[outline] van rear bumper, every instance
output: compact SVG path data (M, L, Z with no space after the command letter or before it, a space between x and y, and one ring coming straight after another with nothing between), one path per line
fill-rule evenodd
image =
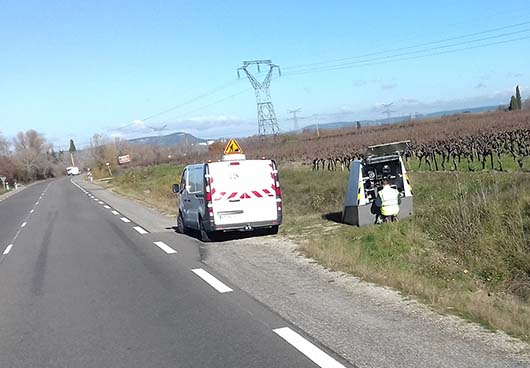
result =
M268 228L272 226L277 226L281 224L281 219L278 220L261 222L240 223L221 225L216 225L212 223L205 223L204 225L207 231L250 231L256 229L264 228Z

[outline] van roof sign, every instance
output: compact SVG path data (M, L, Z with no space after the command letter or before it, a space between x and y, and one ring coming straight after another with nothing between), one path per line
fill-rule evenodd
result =
M232 138L232 139L229 140L225 148L224 153L225 155L234 154L242 154L244 153L241 147L236 140Z

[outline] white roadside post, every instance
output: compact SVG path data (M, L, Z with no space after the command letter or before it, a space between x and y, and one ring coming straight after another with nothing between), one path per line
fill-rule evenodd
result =
M6 185L6 181L7 177L3 176L0 176L0 180L2 181L2 184L4 188L4 190L7 190Z

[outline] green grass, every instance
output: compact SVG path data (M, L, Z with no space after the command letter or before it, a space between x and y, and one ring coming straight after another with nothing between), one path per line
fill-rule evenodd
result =
M478 172L474 173L454 172L422 172L410 174L414 192L414 217L398 223L359 228L333 222L322 218L323 214L340 211L347 182L347 172L313 172L298 170L282 170L282 179L286 215L282 233L298 241L302 251L329 268L351 273L370 281L391 286L425 301L441 311L449 311L466 317L492 328L499 328L529 341L530 334L530 175L521 173Z
M409 174L415 195L413 217L397 223L359 228L335 222L342 208L348 176L347 172L313 172L305 168L290 168L280 169L284 209L284 223L281 227L281 234L297 241L300 250L330 269L348 272L370 281L390 286L426 302L441 312L451 312L530 341L530 175L518 172L414 172ZM172 164L140 169L132 169L114 179L111 184L116 190L168 213L175 214L177 206L171 187L181 173L181 168Z

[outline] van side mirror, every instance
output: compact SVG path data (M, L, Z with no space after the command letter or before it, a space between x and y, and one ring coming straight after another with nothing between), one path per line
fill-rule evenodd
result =
M173 193L177 194L180 193L180 188L179 184L174 184L173 183L172 188Z

